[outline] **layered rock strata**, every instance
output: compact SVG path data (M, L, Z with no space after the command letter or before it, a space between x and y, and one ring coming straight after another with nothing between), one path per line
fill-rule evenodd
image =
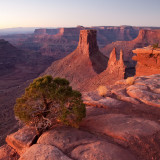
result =
M113 84L118 80L124 79L125 74L125 70L126 66L124 64L123 56L123 52L121 49L120 53L120 57L118 60L118 53L117 53L115 48L114 48L110 55L107 68L102 72L94 77L88 81L84 82L81 87L80 90L85 91L89 91L94 90L100 86L103 85L109 85Z
M136 76L149 75L155 74L159 74L160 72L160 48L154 49L151 47L146 47L144 48L138 48L132 51L137 55L132 58L132 59L136 61L137 61L136 70Z
M78 88L84 81L88 80L93 77L105 70L107 66L108 58L103 55L99 50L97 43L96 36L96 30L81 30L79 38L78 48L66 57L60 60L55 62L45 71L43 75L49 74L53 76L53 77L57 77L57 76L66 78L70 81L73 88Z

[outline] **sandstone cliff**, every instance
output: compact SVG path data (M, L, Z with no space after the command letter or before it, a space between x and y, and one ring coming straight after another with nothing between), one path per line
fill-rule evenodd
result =
M105 46L102 50L101 48L102 53L103 53L107 56L109 56L111 51L116 47L117 51L121 51L119 50L122 49L124 53L124 61L128 61L129 63L126 62L126 65L130 67L135 65L135 63L133 63L132 58L133 55L132 50L134 49L143 47L154 44L155 43L160 43L160 30L140 30L139 33L138 37L133 40L129 41L120 41L114 42Z
M82 82L93 77L98 74L105 70L107 65L108 59L100 52L97 44L96 35L96 30L81 30L79 38L78 48L66 57L53 63L45 72L44 74L50 74L54 77L58 77L57 76L66 78L70 81L73 88L76 88L80 86Z
M124 64L123 56L123 52L121 49L120 53L120 57L118 60L117 55L118 55L115 48L114 48L110 55L110 56L107 67L104 71L94 77L88 81L85 81L79 89L79 90L84 91L88 91L97 89L100 85L109 85L113 84L118 80L124 79L125 74L125 70L126 66Z
M149 75L155 74L159 74L160 72L160 49L152 49L152 47L146 47L144 48L138 48L132 51L137 55L132 58L132 59L136 61L137 61L136 70L136 76Z
M87 28L82 26L78 26L74 28L64 28L48 29L44 28L35 30L34 34L28 34L18 35L20 34L14 35L9 35L3 36L1 37L5 39L11 43L24 50L35 52L40 52L44 55L46 55L54 57L55 59L59 59L64 57L75 50L78 44L80 30L89 29L93 29L97 30L97 38L98 44L100 48L105 46L105 45L116 41L123 40L131 40L138 36L139 27L124 26L114 27L109 26L99 27L91 27Z

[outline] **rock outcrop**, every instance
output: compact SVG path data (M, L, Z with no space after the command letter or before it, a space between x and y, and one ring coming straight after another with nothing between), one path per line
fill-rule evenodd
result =
M122 41L112 42L112 43L107 45L103 48L101 49L102 53L104 53L108 57L115 46L118 52L122 49L124 53L124 61L126 61L126 65L129 67L133 67L135 64L134 62L133 64L132 57L133 55L132 50L138 48L145 47L149 45L155 44L156 43L160 43L160 30L146 30L144 29L139 31L139 35L134 39L130 41Z
M118 61L117 58L116 48L114 48L110 55L110 57L108 63L107 69L108 73L116 75L117 79L124 79L125 71L125 67L123 57L123 52L124 51L120 50L120 57Z
M32 146L20 157L20 159L18 160L72 160L64 154L57 148L53 146L49 145L36 144Z
M84 82L81 87L81 90L84 91L89 91L97 89L100 85L109 85L113 84L118 80L124 79L125 74L125 70L126 66L124 65L123 54L122 50L120 51L120 55L118 60L118 55L115 48L114 48L110 55L107 68L102 72L94 77L88 81Z
M137 61L136 70L136 76L150 75L155 74L160 74L160 49L156 48L158 49L152 49L152 47L148 46L150 47L141 48L143 49L138 48L132 51L137 55L131 58L136 61Z
M158 74L154 74L156 75L135 77L134 82L132 85L127 85L126 80L117 81L115 85L111 86L111 89L108 89L107 97L103 98L100 96L99 96L97 90L96 92L92 92L84 96L85 103L88 105L91 103L91 105L96 106L105 106L105 108L117 106L121 107L125 104L122 102L129 102L137 105L142 103L156 107L160 107L160 75ZM116 99L112 97L113 95L117 97Z
M79 87L84 81L88 80L98 74L105 70L107 66L108 58L103 55L99 50L96 39L96 31L94 30L81 30L79 39L79 43L77 49L66 57L53 63L52 64L44 73L43 75L51 74L54 77L60 76L58 77L63 77L69 80L71 84L75 89Z
M33 143L36 138L37 133L35 129L36 128L28 127L27 126L23 128L12 134L7 136L6 141L8 144L9 145L16 150L16 152L20 155L26 151Z

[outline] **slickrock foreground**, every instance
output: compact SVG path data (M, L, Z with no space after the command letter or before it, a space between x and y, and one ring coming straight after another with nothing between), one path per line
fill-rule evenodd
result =
M135 77L134 83L129 85L126 80L121 80L116 82L115 85L109 86L107 94L103 97L99 95L97 91L83 93L83 97L84 101L87 105L87 116L81 123L79 129L62 126L58 126L45 132L38 139L32 138L36 136L32 130L22 128L17 132L8 136L7 141L8 145L5 145L0 148L0 153L4 153L0 157L0 159L8 160L7 154L11 149L11 152L8 156L14 156L13 160L19 159L16 150L20 155L20 160L40 160L51 159L60 160L58 159L67 160L75 159L80 160L160 160L160 116L159 118L160 112L160 75L156 75L148 76ZM14 151L11 147L15 149Z

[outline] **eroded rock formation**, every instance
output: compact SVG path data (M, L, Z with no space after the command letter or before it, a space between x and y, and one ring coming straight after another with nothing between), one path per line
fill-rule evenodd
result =
M90 80L83 83L80 89L82 91L94 90L100 86L101 85L109 85L114 84L117 80L124 79L125 74L125 70L126 66L124 64L123 56L123 52L121 49L120 54L119 60L117 57L118 53L117 53L115 48L114 48L110 55L107 68L102 72L91 79Z
M155 74L159 74L160 72L160 50L159 48L155 49L154 49L151 47L146 47L144 48L140 48L142 49L136 48L138 49L133 50L133 54L134 53L137 55L132 58L132 59L136 61L137 61L136 70L136 76L149 75Z
M82 26L78 26L74 28L65 28L45 29L47 28L36 29L34 33L32 34L28 34L18 35L20 34L14 35L10 35L0 36L4 39L8 41L14 45L24 50L37 52L41 52L41 54L51 56L55 58L55 59L59 59L64 57L75 50L78 44L80 30L89 29L93 29L97 30L97 38L98 44L100 48L104 47L105 45L116 41L125 40L131 40L137 37L139 29L139 27L125 26L114 27L109 26L99 27L91 27L87 28Z
M108 57L115 46L118 52L122 49L124 53L124 59L125 63L128 67L132 67L136 64L132 61L132 57L133 55L132 50L138 48L145 47L149 45L151 45L155 43L160 43L160 30L144 30L144 29L139 31L139 35L134 39L130 41L122 41L112 42L112 43L107 45L103 48L101 49L102 53L104 53Z
M96 39L96 31L94 30L83 30L80 32L78 48L66 57L60 60L55 62L46 70L44 74L49 74L55 77L60 76L58 77L63 77L69 80L71 84L74 88L78 88L81 84L83 82L90 79L91 78L105 70L107 65L108 59L108 58L103 55L99 50Z
M118 79L124 79L125 69L125 67L123 57L123 52L124 51L120 50L120 57L118 61L117 58L116 48L114 48L110 55L110 57L108 63L107 69L108 73L115 75Z

